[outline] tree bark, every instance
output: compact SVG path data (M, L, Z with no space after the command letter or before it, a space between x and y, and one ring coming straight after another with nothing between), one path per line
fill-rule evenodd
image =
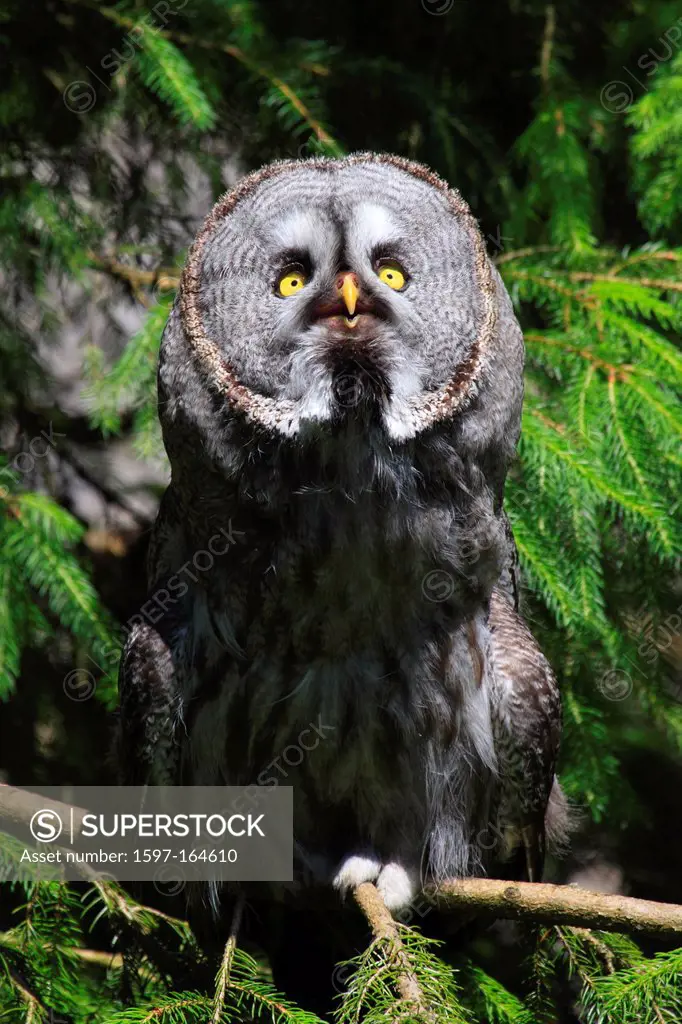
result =
M501 918L580 926L587 928L633 933L646 933L659 936L682 934L682 906L638 899L620 895L594 892L571 885L503 881L485 878L467 878L445 881L437 887L429 887L425 893L428 900L441 910L466 910L479 914L488 914Z
M376 939L384 939L390 943L395 959L401 970L397 983L397 988L401 999L407 1004L413 1006L415 1011L426 1021L432 1017L427 1007L418 981L414 974L400 938L398 925L388 910L380 893L373 883L367 882L359 885L354 891L354 897L366 918Z

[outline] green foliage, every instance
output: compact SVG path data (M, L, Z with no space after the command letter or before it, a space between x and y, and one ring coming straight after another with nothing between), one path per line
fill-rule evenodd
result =
M79 1024L103 1020L110 1024L243 1024L256 1021L277 1024L321 1024L317 1016L292 1004L273 987L260 964L229 940L212 991L174 988L168 975L195 962L197 969L207 966L205 956L185 923L137 902L112 882L98 882L80 895L63 883L43 882L14 887L26 894L14 911L18 922L0 935L0 996L4 1020L12 1023L48 1019L49 1009ZM641 1020L673 1021L679 1018L682 995L682 951L645 956L628 936L556 926L541 930L533 958L534 978L543 978L547 988L542 1000L529 991L522 999L474 961L464 960L453 969L436 957L437 945L413 930L399 925L400 949L388 938L376 939L363 954L338 968L346 986L333 1019L335 1023L402 1021L411 1024L530 1024L557 1019L555 978L563 975L578 982L576 1013L583 1024L638 1024ZM110 935L118 951L99 954L88 947L94 930ZM411 1005L404 987L406 976L418 985L429 1009Z
M526 194L526 204L520 208L526 218L543 217L547 239L553 244L580 252L591 249L595 241L592 231L595 203L591 181L591 158L583 136L587 110L582 102L564 100L547 103L516 142L516 153L527 167L530 180ZM521 226L512 222L511 230L517 230Z
M578 1018L586 1024L637 1024L642 1021L673 1021L679 1019L682 1002L682 951L678 950L645 958L638 947L627 937L582 929L555 926L546 931L541 941L539 954L553 964L553 971L563 970L581 986L577 1008Z
M413 1021L429 1020L432 1024L471 1024L471 1016L460 1000L460 993L453 970L443 963L434 955L436 944L410 928L399 926L400 947L389 937L376 938L363 954L341 967L348 980L346 990L336 1017L338 1024L350 1024L361 1019L368 1024L403 1019L412 994L409 985L417 988L423 1001L423 1009L413 1007Z
M621 598L612 560L614 538L618 538L617 566L645 562L648 574L673 572L681 551L679 466L681 362L674 338L679 329L682 252L646 246L629 252L590 249L587 253L522 251L503 255L499 268L523 316L541 323L527 331L527 390L519 461L508 486L507 501L527 581L564 632L545 643L563 677L567 726L565 749L573 752L566 773L572 798L586 802L597 819L622 795L617 783L618 759L603 750L609 738L604 707L595 706L594 682L611 704L610 719L626 708L609 691L609 681L619 675L642 707L664 698L661 676L642 663L629 617L634 609L629 591ZM579 704L584 708L577 720L573 714Z
M159 34L144 31L141 38L141 51L136 65L146 86L168 103L180 124L191 124L200 129L208 129L214 126L216 116L198 81L191 65L177 48Z
M679 193L679 183L682 170L682 159L680 145L682 141L682 54L678 53L670 62L661 66L653 80L651 88L632 109L629 119L635 130L632 142L632 151L634 178L640 195L639 210L645 224L653 232L679 225L682 212L682 200Z
M71 412L52 389L43 354L84 306L96 312L107 330L82 326L90 428L96 440L130 435L143 459L159 458L161 447L154 392L156 354L184 251L209 203L239 170L279 157L373 148L395 150L435 166L470 200L524 327L527 350L526 397L522 439L506 497L524 571L526 612L562 682L565 724L561 780L575 805L614 837L625 819L645 813L623 772L624 756L636 747L673 760L682 751L682 707L659 629L675 612L680 550L682 327L682 52L660 59L627 111L609 109L607 60L594 76L594 46L608 45L619 80L680 14L675 4L626 5L622 13L598 4L453 4L441 18L416 2L374 16L359 5L327 10L314 0L267 5L257 0L203 0L165 5L57 0L35 28L31 4L10 0L1 14L0 48L15 49L0 112L7 139L0 155L0 300L0 420L19 429L0 468L0 697L9 712L32 685L21 678L22 658L36 655L104 667L96 692L111 706L119 631L86 559L83 523L63 505L53 469L63 465L59 445L35 473L24 456L39 423L70 425ZM187 968L205 969L206 957L186 924L137 903L116 885L97 885L82 898L72 888L30 884L12 925L0 935L0 1020L187 1024L269 1020L308 1024L316 1019L275 992L263 967L237 949L221 964L215 990L186 986ZM493 963L464 958L452 969L416 931L403 931L409 966L435 1008L433 1020L526 1024L564 1019L567 1005L580 1024L679 1019L681 951L646 956L625 937L550 926L535 933L527 980L511 988ZM398 1001L400 965L390 944L379 940L342 970L349 984L336 1021L412 1020ZM471 39L485 39L491 59L471 65Z
M142 406L155 412L155 404L151 399L155 389L156 365L159 341L169 315L172 304L172 296L161 299L148 313L141 328L130 340L117 364L106 373L103 368L101 350L95 347L91 348L88 354L88 373L92 383L86 394L92 404L91 420L106 435L120 430L122 410L138 409Z
M72 551L84 534L82 523L44 494L19 490L17 475L4 463L0 463L0 541L3 552L0 581L0 617L3 627L0 633L0 699L7 700L13 693L20 666L20 648L27 644L43 644L53 636L55 623L72 634L75 644L87 652L100 653L116 646L116 628L101 604L87 571ZM99 688L99 696L112 705L116 698L116 679L107 677Z
M467 997L472 1001L477 1019L489 1022L489 1024L534 1024L534 1017L529 1008L515 995L475 963L467 963L464 973Z

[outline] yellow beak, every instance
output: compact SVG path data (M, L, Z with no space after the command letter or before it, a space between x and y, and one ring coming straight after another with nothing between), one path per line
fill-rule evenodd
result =
M354 316L356 308L359 292L356 275L352 272L348 272L343 275L341 284L338 290L345 304L347 310L350 317Z

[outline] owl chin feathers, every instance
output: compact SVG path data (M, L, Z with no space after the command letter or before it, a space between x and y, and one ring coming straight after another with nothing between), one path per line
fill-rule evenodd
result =
M299 428L304 435L316 432L316 427L327 424L336 430L348 428L354 430L363 425L385 434L388 440L403 440L413 433L414 410L411 401L424 392L424 380L416 354L408 351L389 324L370 314L356 317L358 323L351 328L325 321L312 325L300 338L291 359L289 379L281 397L295 405Z
M390 401L392 393L390 364L386 357L386 349L378 339L375 325L360 323L352 328L331 331L326 354L331 381L331 418L334 423L344 424L350 417L376 424L381 422L381 412ZM360 322L366 318L359 317Z

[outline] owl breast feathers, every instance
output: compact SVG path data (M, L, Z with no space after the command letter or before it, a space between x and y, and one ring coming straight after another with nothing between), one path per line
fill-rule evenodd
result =
M273 783L273 766L288 747L302 750L278 779L294 788L297 893L322 885L344 890L373 879L394 911L408 904L423 882L496 870L540 878L547 834L560 832L565 811L555 774L560 728L560 702L553 674L516 608L515 549L503 506L504 481L520 430L524 341L507 294L464 199L424 167L395 157L362 154L344 159L276 163L250 175L217 203L191 249L161 347L158 405L173 475L155 526L149 561L150 592L167 596L161 618L132 628L121 668L120 762L123 782L206 784Z

